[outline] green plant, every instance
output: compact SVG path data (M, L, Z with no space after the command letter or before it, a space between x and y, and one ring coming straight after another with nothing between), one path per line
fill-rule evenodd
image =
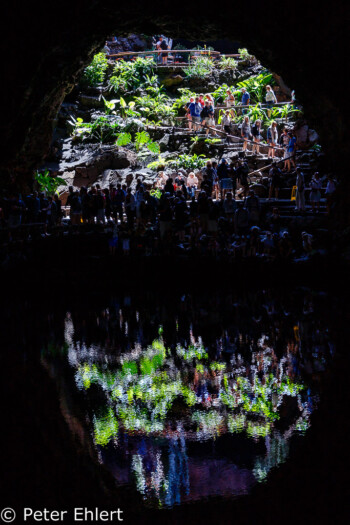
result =
M164 169L166 165L167 164L165 159L159 155L158 159L157 160L152 162L147 165L147 168L157 171Z
M180 96L174 101L172 106L175 111L179 114L180 113L184 113L184 108L185 104L189 102L191 97L195 97L196 95L193 91L188 88L178 88L178 90L177 90L180 94Z
M152 153L159 154L160 151L159 144L151 140L149 133L145 131L140 131L142 132L137 132L135 138L135 143L136 151L138 152L142 146L146 146Z
M130 133L124 132L118 136L116 143L117 146L125 146L132 142L132 137Z
M159 154L160 151L158 143L152 141L149 134L145 131L139 131L141 132L136 132L135 137L135 143L134 143L136 151L139 152L144 145L148 149L153 153ZM130 133L124 132L119 135L116 142L116 146L125 146L132 143L132 137Z
M200 56L195 59L195 61L188 66L189 67L184 68L184 72L187 77L205 78L207 76L211 73L215 66L213 60L209 57L204 56Z
M115 415L113 412L112 408L109 408L105 416L99 418L95 417L93 421L94 425L94 435L96 445L106 446L110 440L117 437L118 431L119 426Z
M90 86L96 86L104 81L105 77L106 70L108 66L108 59L104 53L99 53L94 56L92 61L90 65L85 68L82 81Z
M167 162L167 166L168 165L177 169L181 168L194 170L195 169L200 169L205 166L208 159L203 156L205 155L195 155L197 154L190 155L186 154L182 154L177 157L177 159L171 160Z
M156 64L153 58L142 58L138 57L135 61L127 61L121 60L116 63L113 71L114 75L109 80L109 89L114 91L115 93L126 92L137 88L145 82L149 85L155 86L156 77L152 75Z
M259 120L264 121L267 117L265 111L261 109L261 107L259 103L254 106L250 108L249 109L248 115L251 121L253 122L259 119Z
M37 171L34 177L39 186L41 192L45 192L48 195L52 195L56 193L60 185L67 185L67 182L62 178L58 177L54 177L50 174L49 170L46 169L44 173L40 173Z
M157 75L153 75L151 76L147 74L144 75L144 80L143 84L146 89L153 88L158 88L159 84L159 78Z
M205 140L204 137L200 137L196 135L197 136L191 137L191 142L195 143L196 144L200 142L203 142Z
M279 108L279 117L285 119L286 123L288 121L288 117L290 117L295 113L301 112L300 109L296 109L291 106L290 104L287 104Z
M222 142L222 140L221 139L211 138L207 138L209 139L205 139L205 142L211 145L214 145Z
M238 51L239 54L241 59L250 59L252 55L251 56L246 48L239 48Z
M135 101L131 101L128 103L126 102L123 97L120 97L119 101L120 107L119 109L121 117L125 119L128 117L136 117L140 116L140 113L134 110L135 105Z
M107 116L100 116L90 123L83 122L83 119L79 118L76 119L72 118L69 122L73 127L72 135L74 139L85 140L93 142L96 141L103 143L111 142L117 135L120 131L122 125L114 117L105 115Z
M110 101L106 100L102 95L102 99L104 103L105 109L105 113L107 114L111 114L109 113L115 114L115 112L114 110L116 106L116 103L119 102L117 99L111 100Z
M233 85L229 87L227 84L222 84L212 93L213 99L214 97L215 104L224 102L227 96L227 90L231 90L232 93L235 89Z
M222 55L219 62L217 63L217 67L222 70L236 69L237 68L237 64L236 60L232 57L227 57L224 55Z
M267 84L274 84L273 74L267 73L262 73L256 76L253 76L237 84L238 88L240 89L244 87L249 93L251 98L251 102L259 103L257 102L263 102L264 91ZM236 91L235 94L241 97L241 91Z
M157 119L165 123L171 124L174 123L175 117L175 111L169 102L170 102L169 98L163 93L157 93L159 94L155 97L148 95L141 97L136 97L135 100L136 107L137 107L141 114L149 119Z

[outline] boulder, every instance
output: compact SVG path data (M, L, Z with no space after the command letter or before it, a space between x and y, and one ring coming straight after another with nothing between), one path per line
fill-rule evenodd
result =
M102 96L90 96L85 94L81 94L79 98L81 105L87 107L96 108L103 107L104 103L101 97Z
M113 153L112 168L115 169L124 169L132 166L132 167L136 166L137 162L137 154L129 150L122 148L120 148L117 150L114 149Z
M192 143L191 147L190 145L190 150L191 154L193 154L202 155L200 154L207 155L209 152L209 146L205 141L205 140L200 139L197 141Z
M167 88L181 84L184 80L184 78L180 75L173 75L175 76L170 76L163 79L161 83L163 85Z
M164 153L165 152L168 150L169 146L170 135L169 134L165 134L159 141L160 151Z
M80 187L87 186L93 184L97 179L99 174L99 170L96 166L88 167L83 166L83 167L75 167L74 186Z

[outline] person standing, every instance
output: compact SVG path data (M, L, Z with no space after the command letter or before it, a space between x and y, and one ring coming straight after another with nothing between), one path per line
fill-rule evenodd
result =
M294 158L296 150L296 144L297 140L296 135L292 132L288 134L289 138L289 140L287 148L287 154L286 158L285 158L287 171L290 172L291 170L291 163L295 169L297 167L296 166Z
M260 213L260 202L258 197L254 192L254 190L249 190L249 193L245 200L244 205L244 206L247 210L249 215L249 221L250 225L255 225L259 223Z
M267 106L267 114L268 118L270 118L271 112L271 110L274 104L277 104L277 100L275 94L270 85L267 85L266 88L266 93L265 98Z
M259 146L261 138L262 138L261 131L262 131L261 126L261 120L257 119L252 127L252 134L254 143L253 145L252 152L255 153L260 154Z
M206 135L210 134L209 133L209 128L214 126L215 125L214 116L214 111L212 106L211 106L209 101L207 100L203 109L202 110L200 115L201 119L201 124L206 127ZM216 135L216 132L213 133Z
M199 104L199 99L200 98L196 97L194 102L190 103L189 108L190 114L191 114L193 130L196 131L200 128L199 123L200 125L200 122L202 107L200 103Z
M296 174L297 172L296 183L296 205L295 210L298 211L304 211L305 209L305 184L304 175L299 167L298 169L297 167Z
M241 104L243 106L243 110L242 112L243 114L247 113L247 108L244 108L244 106L249 106L250 102L250 95L247 91L245 87L241 89L242 93L242 97Z
M135 210L136 206L135 200L134 196L130 187L129 187L126 194L125 199L125 209L127 220L127 224L128 228L132 230L134 225Z
M234 118L234 112L235 100L234 96L231 91L232 90L228 90L227 89L226 94L225 104L227 108L233 108L228 110L230 113L232 118Z
M271 169L269 173L270 177L270 184L268 200L271 200L273 193L275 194L275 200L279 200L278 199L279 190L281 186L281 171L276 165L271 168Z
M244 152L247 148L248 139L252 138L251 137L251 127L250 123L249 118L248 116L245 116L243 121L241 131L241 135L244 140L243 145L243 150Z
M168 48L166 41L164 40L162 36L160 36L158 41L156 45L158 51L160 51L159 56L160 60L157 61L161 62L164 65L168 64L167 63L167 53L161 52L167 50Z
M184 108L186 112L186 117L188 121L189 125L189 128L191 131L192 127L192 116L189 108L191 103L193 103L195 102L195 98L193 97L191 97L189 102L186 104Z
M278 140L278 132L277 125L276 121L272 121L271 125L268 127L267 134L267 139L269 146L268 154L268 158L274 159L275 155L275 147L277 146Z
M336 185L334 179L330 176L329 175L325 193L327 201L327 214L331 213L330 212L334 197L334 193L336 189Z
M310 195L310 200L312 207L312 211L314 211L316 206L316 213L320 212L319 211L319 205L321 197L321 191L322 183L318 172L316 172L313 176L310 185L311 190Z

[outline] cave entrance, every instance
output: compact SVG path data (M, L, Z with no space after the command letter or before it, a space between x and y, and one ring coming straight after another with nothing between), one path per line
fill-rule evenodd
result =
M243 201L251 190L265 202L274 201L287 217L292 211L305 212L305 203L296 204L296 161L298 157L309 185L318 166L320 149L317 133L310 129L303 115L303 109L281 77L267 68L245 48L228 41L208 42L193 42L177 40L161 35L150 37L133 36L124 38L108 37L102 50L95 55L76 85L62 105L57 121L54 141L56 162L45 166L57 171L67 184L59 188L66 221L100 222L97 216L84 218L82 213L77 213L77 219L71 218L68 185L76 192L108 190L107 197L121 184L135 192L140 185L158 198L166 180L170 177L176 191L182 188L178 183L182 177L185 182L190 172L194 172L195 189L187 187L186 199L196 196L203 184L203 170L209 160L218 163L225 158L232 173L238 170L235 181L216 184L211 196L220 202L231 189L236 200ZM325 203L310 201L310 211L325 212ZM201 105L198 115L191 114L190 102ZM245 163L247 171L246 176L238 173L241 168L240 161ZM274 163L280 167L279 175L270 173ZM111 205L103 222L114 216ZM208 100L213 113L205 115ZM117 220L124 220L120 212Z

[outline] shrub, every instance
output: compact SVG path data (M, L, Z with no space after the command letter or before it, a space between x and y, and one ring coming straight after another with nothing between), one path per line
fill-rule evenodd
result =
M184 69L184 72L187 77L193 77L204 78L210 74L214 68L214 64L213 60L209 57L204 56L200 56L194 60L196 61Z
M172 106L169 105L170 99L162 93L155 98L149 95L141 97L136 97L135 100L136 106L137 108L143 116L147 117L147 119L160 121L172 124L174 121L175 115L176 113Z
M180 168L189 169L193 170L196 169L200 169L205 166L208 159L203 156L205 155L199 155L193 154L195 155L182 154L184 155L179 155L177 159L167 162L167 166L168 165L177 169Z
M225 57L225 55L223 55L220 60L217 64L218 68L224 70L232 69L236 69L237 65L237 63L235 59L231 57Z
M237 87L240 88L245 87L249 93L251 97L251 101L260 102L264 102L264 91L267 84L273 85L274 83L273 75L269 73L262 73L256 76L253 76L241 82L238 82ZM241 95L241 91L235 93Z
M125 61L123 60L117 61L113 71L114 75L109 80L109 89L117 93L121 91L124 92L136 89L143 83L145 82L149 85L155 85L155 79L153 75L153 71L156 64L152 58L142 58L138 57L135 61Z
M83 82L88 84L90 86L96 86L104 81L105 77L106 70L108 66L108 61L106 55L103 53L99 53L94 56L92 61L90 65L85 68L83 78Z
M62 185L67 185L67 182L63 179L59 177L54 177L50 174L49 170L45 170L44 174L37 171L34 177L39 186L41 192L45 192L48 195L52 195L56 193L59 186Z
M84 122L82 118L73 119L69 122L73 127L72 134L74 138L89 142L96 142L105 143L113 141L121 130L121 123L114 117L104 116L100 116L90 123Z

